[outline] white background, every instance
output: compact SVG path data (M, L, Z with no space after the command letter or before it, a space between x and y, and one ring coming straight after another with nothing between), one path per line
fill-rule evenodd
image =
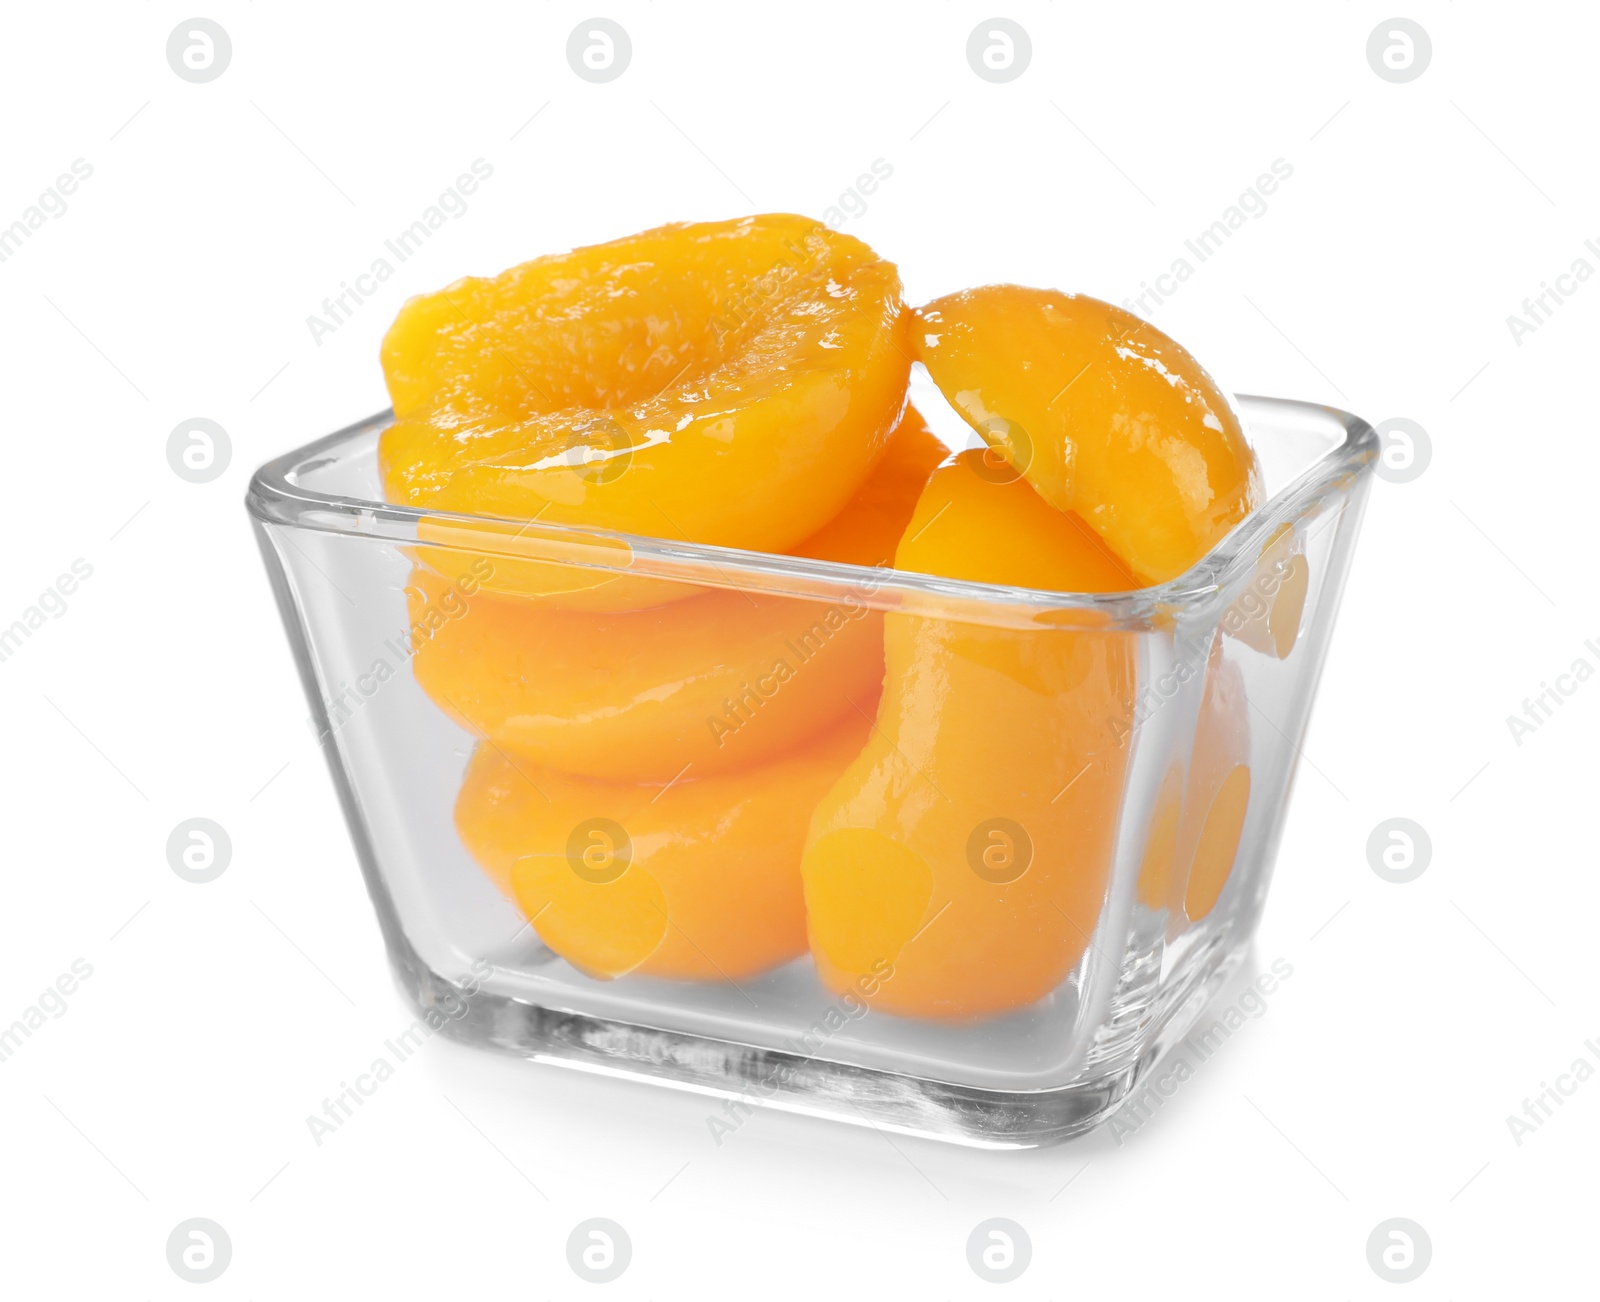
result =
M77 557L94 573L0 669L8 842L0 927L0 1025L82 958L94 973L1 1069L0 1289L7 1297L193 1297L165 1259L167 1234L189 1216L217 1220L234 1247L214 1297L589 1297L564 1257L568 1231L591 1215L625 1226L634 1261L604 1296L987 1297L965 1258L968 1232L993 1215L1025 1227L1034 1259L1009 1296L1390 1297L1365 1257L1372 1227L1399 1215L1426 1228L1433 1262L1401 1296L1463 1299L1591 1293L1600 1078L1585 1082L1519 1146L1505 1119L1582 1056L1598 1064L1595 680L1518 746L1505 719L1581 656L1597 668L1595 341L1600 281L1590 281L1519 346L1505 319L1600 237L1594 157L1596 15L1577 6L1413 4L1434 45L1425 75L1402 86L1378 78L1364 52L1386 6L1006 4L1034 44L1024 76L990 85L967 66L967 35L993 11L966 3L695 6L620 0L604 10L631 33L632 65L610 85L581 82L564 58L568 33L593 11L568 5L211 4L234 46L225 75L196 86L168 68L167 34L193 11L163 1L101 6L7 5L0 48L0 225L16 219L79 157L94 173L0 270L0 365L6 397L0 626L21 615ZM320 1148L305 1121L412 1019L396 992L240 501L257 463L385 405L376 344L402 298L458 277L675 219L828 208L879 157L894 173L847 226L900 263L911 299L1006 278L1123 299L1282 157L1294 176L1154 317L1232 389L1329 401L1374 421L1409 416L1431 433L1433 461L1413 483L1376 483L1301 769L1256 957L1294 966L1266 1009L1121 1146L1104 1133L1051 1150L991 1155L765 1111L718 1147L697 1097L503 1060L433 1040ZM314 342L305 320L479 157L495 169L468 206L335 334ZM211 885L184 883L166 865L167 834L193 815L218 820L234 842L230 868ZM1431 833L1433 862L1408 886L1379 880L1364 849L1375 824L1400 814ZM222 423L234 450L222 478L194 486L167 467L168 432L196 414Z

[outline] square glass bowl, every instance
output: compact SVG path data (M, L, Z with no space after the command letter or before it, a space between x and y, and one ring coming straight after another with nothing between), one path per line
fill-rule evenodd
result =
M1241 396L1238 406L1263 468L1266 502L1188 573L1159 587L1108 596L1035 591L596 531L419 511L383 503L376 458L385 412L262 466L247 502L397 978L419 1012L452 1038L537 1060L714 1095L707 1122L720 1134L762 1104L968 1144L1013 1148L1060 1141L1104 1121L1192 1022L1246 951L1263 905L1303 736L1379 448L1368 424L1322 405ZM881 810L826 794L862 748L875 751ZM892 816L921 819L924 840L910 853L879 833ZM808 912L801 893L801 852L819 799L831 810L807 867ZM886 643L892 672L880 713Z

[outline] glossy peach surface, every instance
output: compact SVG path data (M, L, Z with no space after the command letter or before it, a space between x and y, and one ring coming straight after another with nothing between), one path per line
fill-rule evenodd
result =
M470 592L419 566L407 591L416 679L438 705L477 734L514 753L568 772L623 781L668 781L680 775L697 777L781 755L842 716L869 711L883 680L882 614L864 604L868 591L829 604L717 589L647 610L609 614L553 609L539 600L500 597L475 586ZM797 554L873 567L888 562L930 474L946 451L910 408L885 454L848 505L818 533L795 548Z
M1078 514L1145 585L1173 578L1197 562L1260 501L1260 474L1231 403L1189 353L1157 329L1119 308L1085 296L996 284L949 295L918 309L912 337L919 356L944 395L980 435L1000 449L1052 507Z
M420 508L556 523L771 551L790 549L835 517L876 463L904 404L909 358L898 273L865 245L800 216L773 215L728 222L675 225L523 264L490 279L471 278L407 302L385 339L381 354L397 420L380 442L381 468L389 500Z
M462 839L497 885L516 902L546 945L589 974L610 979L630 972L672 978L736 981L798 956L805 950L805 915L798 866L811 808L863 744L868 720L853 716L774 764L665 786L611 783L582 779L511 757L487 743L476 750L457 800L455 818Z
M1124 636L1077 628L1023 632L892 613L886 616L887 677L876 726L863 752L817 805L803 865L812 950L825 985L842 991L887 962L894 970L872 999L873 1007L907 1015L959 1019L1002 1013L1037 1001L1063 980L1085 951L1103 900L1126 765L1125 733L1133 699L1132 645ZM1111 592L1131 586L1130 575L1079 527L1045 504L1023 482L995 483L984 477L981 453L968 451L933 475L902 542L895 564L916 571L959 569L964 579Z

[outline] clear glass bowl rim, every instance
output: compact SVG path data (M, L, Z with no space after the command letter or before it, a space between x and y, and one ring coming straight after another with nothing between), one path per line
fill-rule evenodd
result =
M256 521L417 547L463 548L418 537L420 521L515 530L516 547L496 548L494 534L475 535L471 550L526 560L543 558L564 564L711 587L756 590L820 601L849 599L880 609L912 608L980 622L1030 627L1059 626L1076 611L1103 631L1147 631L1202 606L1257 567L1265 543L1283 525L1316 513L1324 499L1375 465L1381 441L1370 424L1347 411L1312 402L1241 394L1234 397L1248 432L1284 420L1315 418L1342 426L1345 437L1232 529L1213 550L1183 574L1161 584L1125 593L1085 594L978 583L880 567L875 568L558 524L529 525L517 519L422 509L310 490L295 478L359 438L380 433L393 418L389 408L264 463L250 481L245 503ZM573 545L587 542L603 557L628 560L626 566L574 559Z

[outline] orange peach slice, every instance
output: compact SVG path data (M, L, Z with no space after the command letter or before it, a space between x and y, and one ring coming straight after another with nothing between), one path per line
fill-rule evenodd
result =
M799 866L811 807L861 748L869 723L852 717L782 761L700 780L685 779L663 787L601 782L578 778L513 758L487 744L473 754L456 806L456 824L463 841L496 884L519 905L543 941L577 968L605 979L629 973L684 979L738 981L792 959L805 949L805 920Z
M678 776L699 777L781 756L845 715L869 714L883 680L882 614L868 606L869 586L827 603L716 589L653 609L607 614L552 609L546 602L502 597L453 584L419 567L408 590L414 675L432 699L462 725L506 750L573 773L620 781L668 781ZM947 451L910 409L884 457L849 505L796 552L817 558L875 567L888 561L930 475Z
M389 501L425 509L596 529L766 551L787 551L821 528L841 510L878 460L904 406L910 357L898 273L863 243L800 216L772 215L727 222L676 225L533 261L488 279L468 279L404 305L381 350L397 419L380 440L380 467ZM573 595L574 574L530 562L501 574L529 594ZM601 572L585 600L627 609L648 599Z
M1020 631L892 612L885 617L887 668L884 698L867 747L816 807L803 866L813 954L824 985L842 992L870 973L879 979L874 1008L929 1018L972 1019L1026 1007L1058 987L1086 951L1103 903L1122 791L1133 696L1133 647L1125 635L1074 627ZM977 451L968 451L934 472L896 556L896 567L987 582L1099 592L1127 589L1134 581L1083 525L1045 504L1024 481L994 482Z
M919 356L947 400L1058 510L1078 514L1144 583L1165 582L1190 568L1260 501L1260 472L1231 403L1189 353L1158 330L1119 308L1090 297L998 284L960 292L934 301L917 312L912 337Z

